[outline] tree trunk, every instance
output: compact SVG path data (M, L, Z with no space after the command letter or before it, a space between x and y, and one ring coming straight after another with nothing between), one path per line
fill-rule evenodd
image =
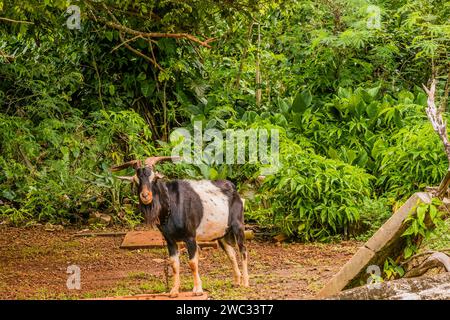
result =
M247 57L248 51L248 47L251 43L252 33L254 22L252 21L249 27L247 38L247 44L245 48L244 49L241 59L240 64L235 83L236 89L239 89L240 87L241 74L242 74L245 61Z
M446 193L448 189L450 182L450 144L448 139L447 126L447 122L443 119L442 114L445 109L443 103L440 108L436 108L435 99L436 86L437 82L435 78L431 81L431 85L429 89L423 85L423 87L428 96L427 103L428 106L426 110L427 115L435 131L439 136L443 144L445 153L446 153L449 165L449 168L445 177L441 182L436 194L437 197L442 198ZM449 89L447 84L446 88L446 92L443 98L446 104Z
M449 168L445 176L441 182L436 193L437 197L442 198L446 195L446 193L450 184L450 168Z
M260 26L260 22L258 22L258 47L257 51L256 68L256 104L258 107L261 103L262 93L261 82L260 63L260 47L261 39Z

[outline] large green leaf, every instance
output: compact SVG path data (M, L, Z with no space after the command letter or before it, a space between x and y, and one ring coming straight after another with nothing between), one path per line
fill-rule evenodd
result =
M426 106L427 106L427 95L425 93L421 92L417 95L415 103L419 105Z
M380 87L376 87L374 88L368 89L366 90L369 95L373 98L375 98L377 95L380 89Z
M372 119L373 119L378 115L379 103L377 101L373 101L373 102L369 104L366 108L366 112L368 116Z
M309 90L305 90L303 91L298 93L295 98L292 105L292 110L297 113L303 113L311 104L312 100L312 96Z
M287 102L282 99L278 97L277 102L280 112L285 113L287 113L289 110L289 106Z
M351 89L347 89L342 87L339 87L338 92L338 96L341 98L349 98L351 95Z
M142 94L146 97L148 97L152 94L155 89L155 83L153 82L148 81L144 82L141 82L141 90Z

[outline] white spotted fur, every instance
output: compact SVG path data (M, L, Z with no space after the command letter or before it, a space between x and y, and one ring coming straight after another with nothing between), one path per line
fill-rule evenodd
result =
M225 194L216 186L211 181L205 180L194 181L190 180L188 183L198 195L201 199L203 210L203 216L201 222L196 231L198 241L208 241L220 238L224 236L228 227L229 211L229 200Z

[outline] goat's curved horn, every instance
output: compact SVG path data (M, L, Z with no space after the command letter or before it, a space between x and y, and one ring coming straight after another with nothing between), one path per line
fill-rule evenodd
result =
M150 157L145 160L145 165L153 168L156 163L165 161L174 160L178 160L182 158L178 156L160 156L158 157Z
M132 176L116 176L117 179L118 177L118 179L127 181L131 182L135 182L137 177L136 176L136 175Z
M111 169L112 172L118 171L122 170L131 166L132 167L135 169L139 168L141 165L141 161L139 160L132 160L117 166L113 166Z

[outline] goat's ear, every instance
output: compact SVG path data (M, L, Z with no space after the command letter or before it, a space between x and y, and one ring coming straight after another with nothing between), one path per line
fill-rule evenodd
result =
M155 172L155 177L154 179L155 181L159 179L164 179L165 177L164 175L158 172Z
M113 172L120 171L124 169L129 167L133 167L135 170L139 168L141 165L141 161L139 160L131 160L133 161L129 161L120 165L111 167L111 171Z

